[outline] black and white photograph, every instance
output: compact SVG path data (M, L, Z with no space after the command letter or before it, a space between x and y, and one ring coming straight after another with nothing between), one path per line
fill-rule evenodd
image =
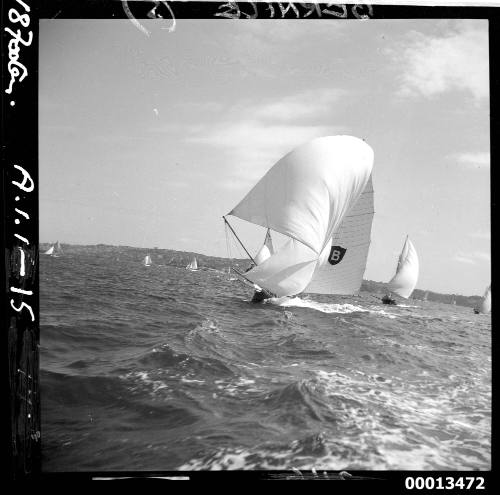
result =
M175 2L149 2L148 15L138 15L137 2L122 2L122 18L40 18L38 38L39 365L42 472L169 471L242 471L339 472L345 477L356 471L491 471L492 393L490 113L489 20L477 16L377 18L377 6L246 2L217 3L210 18L176 18Z

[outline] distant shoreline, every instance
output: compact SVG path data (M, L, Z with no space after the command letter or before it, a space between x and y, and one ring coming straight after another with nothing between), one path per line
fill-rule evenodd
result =
M243 266L249 263L249 259L228 258L206 255L194 252L154 247L138 247L122 245L94 244L85 245L60 243L64 250L69 253L81 251L90 252L97 250L102 251L118 250L118 252L129 252L132 250L141 254L147 251L153 256L153 263L155 256L162 257L177 257L177 262L172 266L183 266L184 261L189 264L193 256L197 257L199 266L205 266L216 269L222 269L227 268L228 260ZM415 289L409 300L418 300L423 301L424 293L428 294L427 301L451 304L454 298L457 306L473 307L479 303L481 299L481 295L466 296L455 294L445 294L423 289ZM363 279L361 290L383 295L388 291L386 283L368 280ZM40 243L40 252L47 248L53 243ZM167 258L165 263L169 265Z

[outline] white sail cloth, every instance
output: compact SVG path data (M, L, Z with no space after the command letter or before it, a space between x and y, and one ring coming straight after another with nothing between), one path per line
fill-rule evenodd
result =
M262 263L274 253L274 249L270 232L268 228L266 235L265 240L263 245L254 258L254 262L258 265L262 264Z
M484 294L480 304L479 303L478 311L481 313L489 313L491 310L491 284L486 290Z
M350 294L359 293L366 265L371 238L371 229L374 213L374 195L371 176L363 193L359 199L344 218L339 228L334 234L331 242L327 244L317 265L311 281L304 291L308 293L333 294ZM341 246L345 251L342 261L337 264L332 265L328 260L331 250L331 246Z
M197 262L196 258L192 258L194 259L186 266L186 269L195 270L199 269L198 268Z
M389 283L389 290L404 298L408 298L413 291L417 283L419 272L419 262L415 247L407 237L398 261L397 269L395 274Z
M373 163L373 150L363 140L350 136L329 136L316 139L299 147L278 161L229 214L279 232L291 238L287 244L262 263L245 274L248 279L280 297L300 293L309 285L319 261L324 261L326 251L330 249L331 241L346 215L356 203L368 185Z
M260 287L266 289L279 297L295 294L302 292L312 277L318 258L316 254L310 249L294 239L290 239L278 252L245 274L246 277Z

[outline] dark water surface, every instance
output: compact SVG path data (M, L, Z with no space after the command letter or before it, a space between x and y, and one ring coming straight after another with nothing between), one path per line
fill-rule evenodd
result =
M383 306L374 295L363 291L359 297L304 295L282 304L250 304L251 291L220 271L190 271L174 266L141 266L141 249L124 256L109 250L101 254L66 254L58 258L42 256L40 270L42 431L43 471L120 470L246 469L457 470L490 469L491 397L491 316L473 314L471 308L411 300L404 306Z

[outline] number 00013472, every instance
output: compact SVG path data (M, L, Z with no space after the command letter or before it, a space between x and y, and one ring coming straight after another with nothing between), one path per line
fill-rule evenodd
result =
M451 476L443 477L436 477L429 476L425 477L405 477L405 488L409 490L413 489L420 490L427 490L438 489L449 490L453 489L468 490L476 490L485 489L484 481L484 477L465 477L461 476L456 478Z

